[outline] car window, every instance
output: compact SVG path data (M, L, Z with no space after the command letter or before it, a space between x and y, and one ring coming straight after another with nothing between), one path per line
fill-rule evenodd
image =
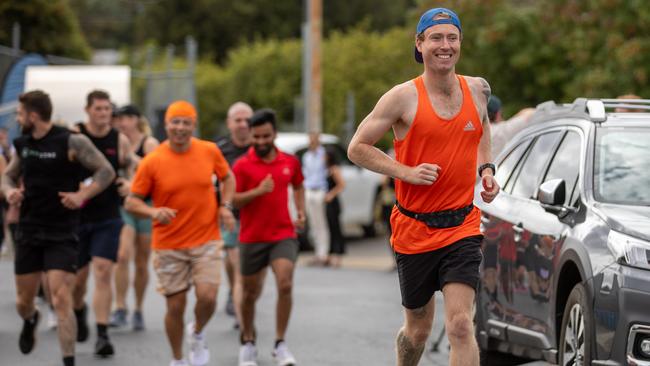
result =
M520 160L527 148L530 144L530 140L527 140L519 145L509 153L507 157L499 164L495 177L498 183L501 187L505 187L516 165Z
M650 158L650 128L622 128L610 127L597 130L595 154L594 175L594 192L597 201L631 205L641 205L650 206Z
M554 179L563 179L566 185L565 190L565 203L570 202L572 192L579 173L579 167L581 151L581 139L577 132L569 131L562 141L554 156L552 161L549 166L548 172L544 180L547 181Z
M528 198L532 198L534 193L537 188L544 170L545 165L553 151L561 132L555 131L538 136L520 169L511 194L518 196Z

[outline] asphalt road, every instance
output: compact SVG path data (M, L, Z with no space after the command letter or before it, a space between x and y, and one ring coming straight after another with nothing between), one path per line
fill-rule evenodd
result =
M349 247L349 254L342 269L305 267L308 255L302 257L295 276L294 309L286 339L300 365L317 366L365 365L390 366L395 364L394 337L403 320L396 272L389 271L392 261L383 239L354 241ZM164 304L163 299L150 285L145 304L146 331L134 332L129 329L111 330L110 334L116 348L116 356L110 359L95 359L92 355L95 336L93 328L89 342L77 345L77 365L167 365L170 360L170 353L163 326ZM29 356L21 355L16 344L21 322L14 309L15 293L11 260L4 258L0 263L0 365L43 366L61 364L55 331L47 329L44 322L39 326L37 347ZM223 312L227 289L223 284L219 294L218 311L207 328L207 338L212 357L210 365L237 365L238 345L238 332L232 328L233 320ZM257 308L259 366L269 366L274 364L270 354L274 339L275 284L270 274ZM440 333L444 312L442 299L439 295L436 300L437 312L431 339L420 365L448 365L447 343L444 337L438 352L431 352L431 345ZM184 319L191 320L192 314L189 307Z

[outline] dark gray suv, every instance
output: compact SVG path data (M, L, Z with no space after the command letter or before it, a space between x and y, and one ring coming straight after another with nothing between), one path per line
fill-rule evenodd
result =
M543 103L538 106L530 121L530 126L518 134L498 157L496 177L503 190L492 204L487 205L477 196L476 203L482 211L482 227L484 235L480 290L477 296L476 324L478 341L482 351L482 364L494 364L491 359L504 353L566 365L650 365L650 112L650 100L591 100L580 98L569 104ZM626 112L608 112L614 109Z

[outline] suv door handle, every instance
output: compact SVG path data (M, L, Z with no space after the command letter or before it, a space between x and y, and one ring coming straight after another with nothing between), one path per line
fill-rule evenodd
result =
M522 223L518 223L518 224L512 226L513 232L513 236L514 240L516 243L520 242L521 238L522 238L522 234L524 231L523 225Z

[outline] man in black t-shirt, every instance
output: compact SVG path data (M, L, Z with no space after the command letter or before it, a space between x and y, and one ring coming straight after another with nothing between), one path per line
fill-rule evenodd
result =
M72 294L77 266L77 252L78 242L76 234L79 220L79 209L83 203L100 193L114 180L115 174L108 161L93 145L88 138L80 134L71 133L68 129L52 125L50 121L52 106L49 96L45 93L37 90L20 95L17 113L18 121L25 133L14 141L16 152L2 178L2 190L9 204L20 205L20 217L16 235L15 269L17 294L17 310L24 321L19 340L19 346L22 353L30 353L35 345L35 335L40 315L33 302L44 270L58 319L58 333L64 366L74 365L74 355L76 327L72 303ZM93 182L80 190L78 176L79 164L92 173ZM21 178L24 186L18 186Z
M243 102L237 102L229 107L226 122L230 134L217 140L217 144L232 169L236 160L247 152L251 145L251 135L248 120L253 114L252 108L247 104ZM239 230L239 218L238 211L235 209L234 213L236 220L235 230L231 231L222 226L221 231L224 242L224 247L226 251L226 271L230 286L230 294L226 308L227 313L232 316L236 316L235 328L239 326L240 318L239 309L241 302L242 289L241 276L239 262L238 240Z

